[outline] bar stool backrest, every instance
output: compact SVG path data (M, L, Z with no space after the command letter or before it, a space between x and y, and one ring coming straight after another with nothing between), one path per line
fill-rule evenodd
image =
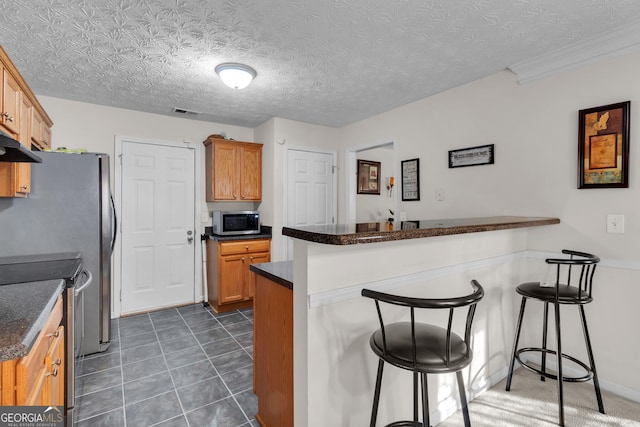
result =
M571 302L575 303L588 302L592 301L592 294L593 278L597 265L600 261L600 258L592 254L564 249L561 253L570 255L570 258L560 259L546 259L546 263L556 265L555 298L556 302ZM568 299L563 297L561 286L575 286L578 290L576 295Z
M413 364L416 369L418 366L417 357L415 309L445 309L449 310L448 322L446 332L446 342L443 349L445 366L450 368L451 358L451 340L454 315L454 309L467 306L469 307L466 316L464 340L466 345L466 357L470 357L471 345L470 346L472 325L477 303L484 297L484 291L481 285L475 280L471 280L471 286L473 289L473 293L459 297L443 299L433 299L408 297L388 294L367 289L362 289L362 296L374 299L377 311L382 334L384 356L388 357L387 342L387 336L385 327L385 323L380 306L380 302L401 306L408 307L410 311Z

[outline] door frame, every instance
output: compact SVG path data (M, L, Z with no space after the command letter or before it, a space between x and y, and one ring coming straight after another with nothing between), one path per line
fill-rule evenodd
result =
M201 197L203 192L201 179L197 179L202 175L202 169L199 152L198 145L188 142L180 142L115 135L114 142L114 201L117 218L122 218L122 195L123 173L121 160L123 151L123 143L132 142L137 144L160 145L194 150L194 216L193 220L194 240L194 290L194 304L204 299L202 284L202 273L201 269L202 261L202 252L198 249L201 244L199 232L201 227L195 225L200 225L200 211L198 207L204 203ZM111 318L121 318L122 310L121 300L122 290L122 227L118 224L116 243L112 256L112 273L113 278L111 300Z
M293 145L288 145L283 151L283 162L284 166L283 171L283 214L283 226L287 226L288 222L289 185L289 166L288 161L290 151L301 151L329 155L332 157L332 186L333 196L331 200L332 205L331 210L334 223L338 222L337 202L338 200L338 176L337 154L336 150L331 150L314 147L299 146ZM285 259L291 259L289 252L289 246L288 241L290 237L283 236L284 255Z
M356 208L357 168L357 153L373 149L387 146L391 146L393 154L393 175L396 179L398 187L402 184L398 174L397 145L394 138L390 139L371 143L345 149L345 179L346 183L345 200L345 223L353 225L356 221ZM398 199L397 197L398 191L393 199L393 203L394 217L398 215Z

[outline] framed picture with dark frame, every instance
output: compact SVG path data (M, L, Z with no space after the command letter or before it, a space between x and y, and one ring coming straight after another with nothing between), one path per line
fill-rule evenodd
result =
M363 160L357 159L357 194L369 194L380 195L380 183L379 179L381 163L379 162Z
M453 168L483 165L494 164L494 155L495 149L494 144L489 144L487 145L470 147L468 148L452 150L449 151L449 168Z
M401 162L401 172L402 194L402 201L420 201L420 190L419 186L420 182L419 175L419 158L407 160Z
M578 169L578 189L599 188L628 188L629 140L630 112L630 101L586 109L579 111Z

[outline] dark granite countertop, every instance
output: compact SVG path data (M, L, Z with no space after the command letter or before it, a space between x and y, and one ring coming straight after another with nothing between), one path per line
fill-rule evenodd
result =
M446 219L405 221L317 226L308 226L292 228L283 226L282 235L317 243L337 245L346 245L421 238L520 228L556 224L560 223L559 218L513 216L497 216L491 217Z
M292 261L280 261L278 262L274 262L255 264L250 265L250 270L261 276L266 278L289 289L293 290L293 268Z
M14 284L0 286L0 362L26 356L33 345L38 335L44 326L59 296L64 291L65 281L60 279L52 280Z

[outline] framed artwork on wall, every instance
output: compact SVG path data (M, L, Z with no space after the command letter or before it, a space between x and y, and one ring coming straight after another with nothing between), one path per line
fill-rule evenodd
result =
M379 178L381 163L379 162L363 160L357 159L357 194L369 194L380 195L380 183Z
M420 201L419 174L419 158L407 160L401 162L401 172L402 194L402 201Z
M578 189L599 188L627 188L628 184L630 101L586 109L579 111L578 169Z
M494 164L494 152L495 148L493 143L488 145L478 146L454 150L449 151L449 168L463 167L490 164Z

